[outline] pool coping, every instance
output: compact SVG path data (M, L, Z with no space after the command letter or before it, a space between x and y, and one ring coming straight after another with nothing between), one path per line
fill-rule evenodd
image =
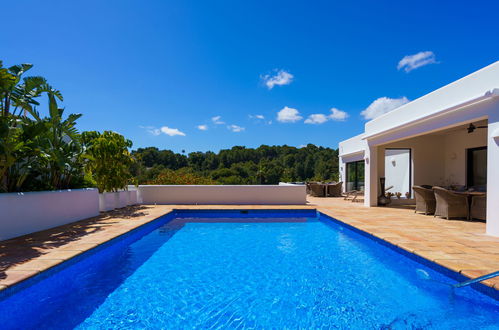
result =
M314 210L319 212L333 221L345 227L393 250L409 258L445 275L458 281L463 281L471 278L459 270L454 268L450 265L445 265L445 260L438 262L418 253L409 247L404 247L403 243L390 242L390 238L384 238L348 223L331 214L331 211L314 205L279 206L273 205L260 205L256 207L252 205L239 205L213 206L209 207L203 206L182 206L164 205L165 209L157 214L147 216L142 220L123 231L105 236L98 242L77 250L69 256L58 259L48 259L53 262L43 263L35 269L27 271L20 270L8 270L5 272L25 272L4 285L0 279L0 298L11 293L22 289L30 285L35 281L49 275L55 269L61 267L65 267L77 261L89 253L96 252L108 244L143 229L157 220L166 216L174 214L178 211L204 211L257 210L281 211L304 210ZM471 286L474 289L494 299L499 300L499 287L485 283L478 283Z

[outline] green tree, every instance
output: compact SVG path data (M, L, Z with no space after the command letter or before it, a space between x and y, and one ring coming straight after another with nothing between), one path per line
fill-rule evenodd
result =
M128 149L132 147L132 142L126 139L120 134L110 131L105 131L101 133L93 131L83 132L82 137L84 143L86 156L88 160L86 164L86 170L95 181L99 192L114 192L120 189L126 189L128 184L133 183L133 178L130 171L130 168L134 161Z

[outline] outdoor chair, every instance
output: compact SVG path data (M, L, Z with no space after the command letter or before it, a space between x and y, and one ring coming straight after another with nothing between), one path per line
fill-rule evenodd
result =
M325 191L326 189L324 185L322 184L314 183L310 183L309 185L310 191L310 195L314 197L325 197Z
M365 196L364 195L364 191L358 190L351 190L353 191L349 191L344 194L344 200L348 200L351 198L352 198L351 200L352 202L356 202L359 200L356 198L361 197Z
M337 182L339 183L331 184L327 185L327 196L332 197L341 197L342 195L342 186L343 182Z
M318 182L307 182L306 185L306 192L307 194L311 194L311 187L309 187L313 184L321 184Z
M469 219L469 205L468 198L466 195L455 193L446 189L439 187L432 187L435 194L436 204L436 209L434 215L434 217L438 216L447 218L448 219L458 217Z
M413 189L416 201L416 205L415 212L422 212L426 215L435 213L436 203L435 194L432 189L428 189L422 186L413 186Z
M470 218L475 219L486 220L486 195L482 195L478 196L473 196L472 199L470 210Z

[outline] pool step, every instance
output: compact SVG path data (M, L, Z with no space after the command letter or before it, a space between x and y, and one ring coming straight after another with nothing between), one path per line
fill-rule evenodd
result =
M453 287L458 288L466 286L483 281L491 278L499 276L499 271L496 271L491 273L475 278L459 283L453 285L455 286Z

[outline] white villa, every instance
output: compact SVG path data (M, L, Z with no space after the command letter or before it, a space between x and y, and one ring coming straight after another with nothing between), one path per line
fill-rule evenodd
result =
M499 236L499 61L385 114L366 123L364 133L339 143L340 171L340 178L344 183L344 190L364 190L364 202L367 207L377 206L381 189L380 178L385 178L387 186L392 186L391 192L400 192L404 197L407 192L409 200L413 196L412 185L446 186L459 185L470 187L482 186L487 188L486 232L490 235Z

